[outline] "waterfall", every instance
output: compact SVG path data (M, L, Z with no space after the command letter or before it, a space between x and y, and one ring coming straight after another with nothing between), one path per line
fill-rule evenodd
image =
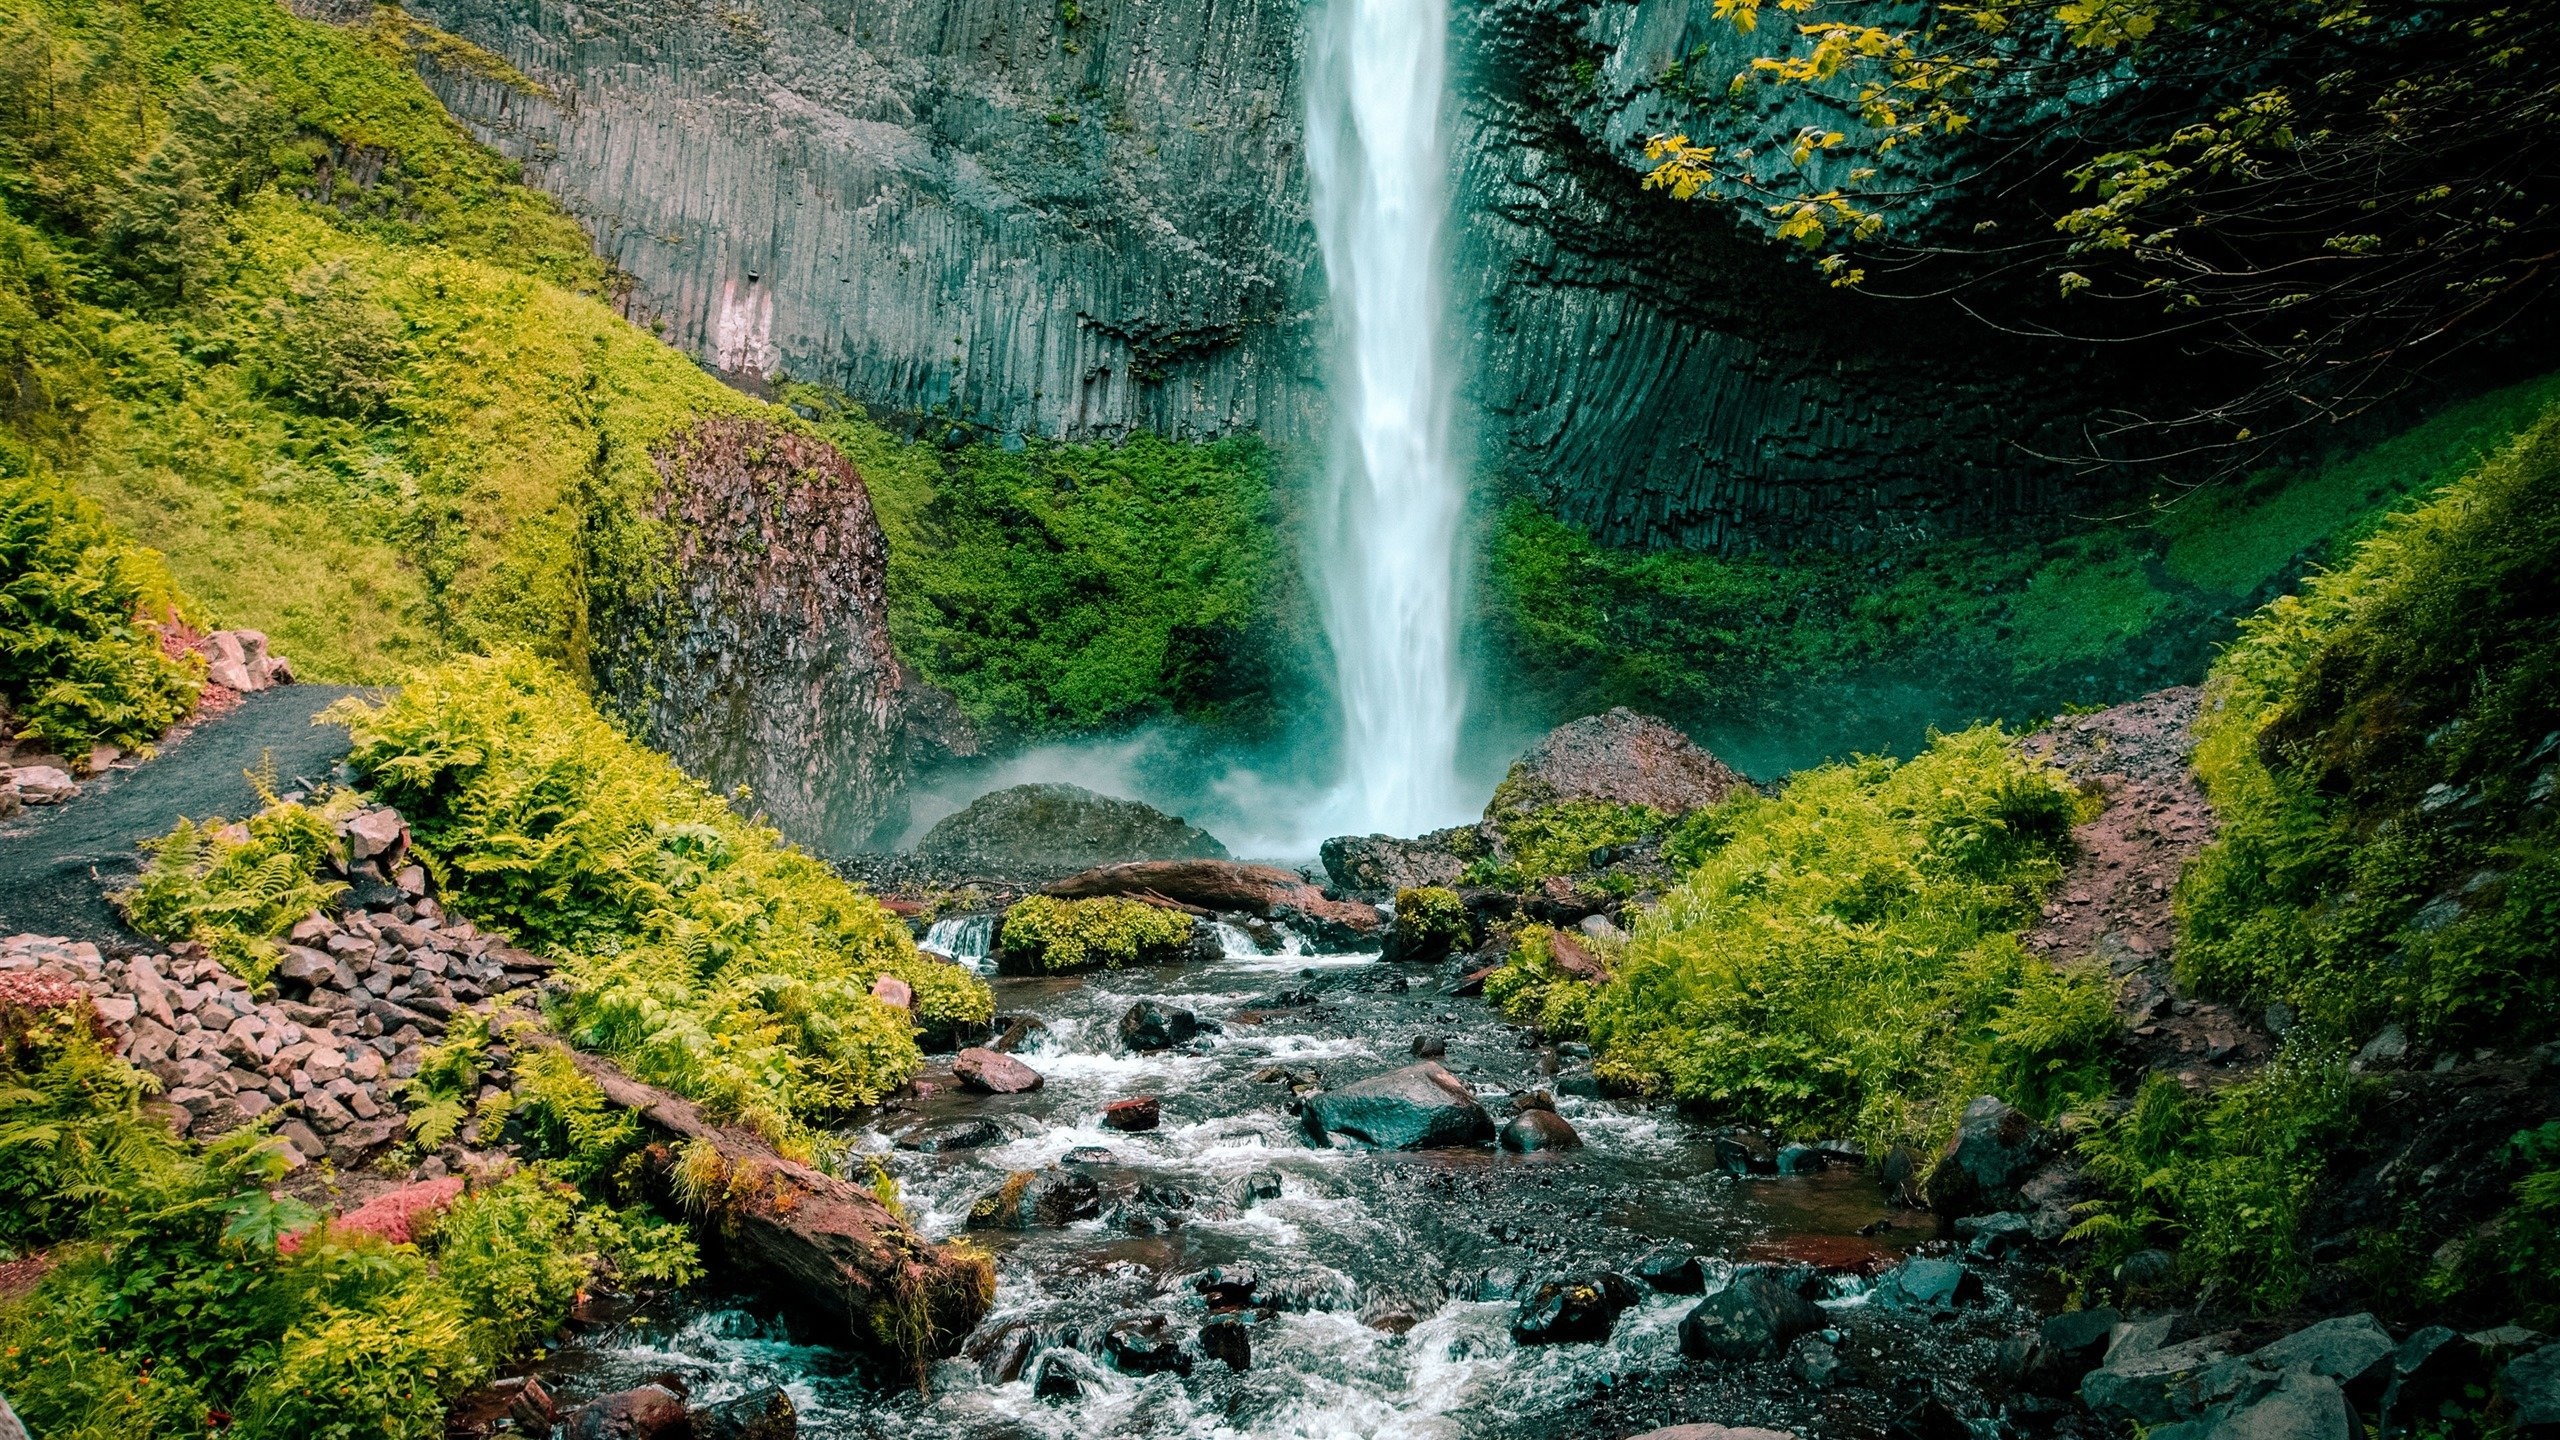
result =
M1337 427L1312 556L1344 720L1345 776L1330 808L1344 828L1411 835L1461 819L1468 809L1457 773L1458 736L1465 699L1457 652L1463 474L1454 450L1454 387L1447 358L1445 259L1449 157L1445 134L1447 0L1322 0L1307 52L1307 156L1314 212L1336 328L1331 388Z

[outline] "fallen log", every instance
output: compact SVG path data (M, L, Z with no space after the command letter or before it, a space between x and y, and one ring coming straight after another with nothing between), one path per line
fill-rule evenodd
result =
M928 1242L868 1190L781 1156L748 1131L712 1124L690 1100L632 1079L605 1059L545 1041L562 1050L612 1104L629 1110L672 1144L653 1144L645 1154L655 1176L672 1183L681 1166L685 1192L720 1196L700 1221L715 1231L724 1257L836 1324L858 1344L897 1356L912 1368L920 1384L932 1360L954 1353L993 1300L995 1280L991 1262L971 1250Z
M1331 899L1296 873L1271 866L1219 860L1169 860L1120 863L1083 871L1045 887L1043 894L1069 899L1114 896L1170 902L1207 911L1236 912L1298 924L1325 939L1355 944L1375 936L1385 923L1377 906Z

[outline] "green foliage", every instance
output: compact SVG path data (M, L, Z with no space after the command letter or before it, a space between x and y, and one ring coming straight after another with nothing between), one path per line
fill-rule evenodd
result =
M1556 932L1549 926L1529 926L1516 935L1514 949L1502 968L1486 978L1484 992L1489 1004L1513 1021L1534 1026L1551 1039L1574 1039L1587 1034L1586 1018L1594 995L1594 987L1555 966L1552 944Z
M1401 958L1434 959L1469 948L1473 938L1471 921L1464 902L1456 892L1442 886L1409 887L1396 892L1390 951Z
M1274 719L1291 669L1312 638L1313 626L1286 541L1272 454L1250 437L1196 445L1143 434L1118 444L1032 442L1017 451L982 442L948 450L904 441L815 387L793 386L788 395L863 472L890 542L891 629L898 651L982 723L1028 735L1097 728L1162 716L1250 724Z
M24 1253L74 1237L85 1228L91 1210L135 1183L140 1176L168 1166L176 1149L165 1127L141 1111L150 1080L115 1057L91 1032L80 1007L64 1006L31 1011L0 1001L0 1253Z
M1168 962L1178 956L1197 928L1190 916L1139 901L1110 897L1067 901L1033 894L1006 909L998 933L999 960L1008 971L1039 974Z
M2523 1172L2512 1188L2512 1204L2454 1249L2448 1263L2427 1277L2425 1289L2430 1298L2478 1297L2501 1315L2513 1315L2517 1323L2545 1329L2560 1321L2560 1122L2549 1122L2511 1137L2506 1158L2520 1164Z
M1612 549L1520 499L1501 512L1490 541L1483 606L1519 678L1547 694L1558 713L1588 713L1620 703L1699 727L1805 730L1804 693L1818 686L1826 709L1883 710L1914 689L1936 696L1937 712L2025 721L2083 700L2113 701L2194 676L2243 612L2314 562L2369 532L2384 513L2456 479L2525 428L2560 391L2560 376L2545 376L2462 402L2394 434L2369 426L2331 455L2182 496L2123 521L2023 534L1885 547L1869 553L1736 556ZM1883 740L1841 722L1850 746Z
M294 279L290 300L270 301L254 364L263 386L316 414L363 422L377 415L393 400L405 351L404 321L369 295L368 286L341 261L314 266Z
M579 1070L569 1055L551 1047L535 1047L517 1056L516 1083L510 1115L528 1153L541 1158L572 1183L587 1185L614 1178L642 1142L635 1120L626 1109L610 1105L599 1088Z
M2104 1265L2147 1245L2180 1243L2180 1265L2186 1279L2256 1309L2281 1310L2299 1299L2308 1274L2299 1215L2326 1172L2327 1162L2352 1125L2357 1088L2342 1063L2296 1051L2262 1073L2207 1097L2190 1096L2170 1076L2151 1075L2121 1113L2096 1120L2082 1128L2078 1148L2091 1177L2107 1188L2107 1198L2084 1205L2073 1237L2096 1242L2096 1259Z
M353 796L343 796L318 808L298 803L273 803L243 824L231 825L217 818L199 823L182 818L170 834L144 843L152 857L134 886L116 896L129 924L140 933L166 941L198 941L232 971L253 982L263 980L280 955L275 940L334 899L347 886L323 875L322 866L338 847L333 820L352 807Z
M2181 978L2201 990L2257 1004L2282 1000L2325 1038L2357 1041L2383 1023L2397 1020L2425 1044L2457 1047L2548 1029L2560 1015L2560 975L2550 967L2547 938L2560 921L2560 743L2550 727L2560 696L2560 412L2460 483L2365 541L2344 568L2318 575L2250 620L2212 672L2210 713L2199 726L2198 769L2223 820L2216 842L2190 866L2178 889Z
M502 1355L520 1352L558 1329L596 1267L597 1257L581 1246L578 1191L538 1167L530 1167L462 1198L434 1223L433 1245L438 1271L478 1334L476 1345L483 1353Z
M1590 994L1581 1016L1612 1079L1792 1133L1851 1131L1877 1144L1937 1139L1969 1097L1993 1090L2042 1115L2105 1086L2104 1043L2113 1031L2109 995L2098 975L2057 970L2016 943L2060 869L2070 830L2086 803L2054 772L2024 760L1995 726L1940 737L1910 762L1871 758L1799 773L1775 799L1745 794L1683 823L1670 848L1697 866L1640 924L1611 982ZM1535 981L1547 962L1533 943L1514 964Z
M1585 798L1537 805L1511 803L1508 780L1496 790L1490 812L1498 841L1494 853L1470 863L1466 878L1471 883L1524 884L1547 877L1591 870L1594 850L1660 836L1666 828L1667 818L1648 807Z
M79 755L100 741L141 749L191 711L200 680L198 667L169 658L141 617L170 604L174 594L156 557L123 540L101 522L94 508L37 479L8 476L0 466L0 700L20 717L19 734Z
M914 988L920 1018L936 1024L983 1021L992 1013L992 993L967 971L922 958L902 924L829 869L734 814L719 796L603 721L567 676L522 652L508 652L425 670L381 704L345 703L335 712L354 732L353 764L379 799L398 807L451 904L561 956L571 989L558 1018L575 1040L772 1137L800 1143L801 1121L880 1098L921 1064L908 1014L869 995L874 978L893 973Z

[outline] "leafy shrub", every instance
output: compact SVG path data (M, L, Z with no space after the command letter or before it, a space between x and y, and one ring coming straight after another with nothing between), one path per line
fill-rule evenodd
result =
M1683 823L1674 849L1699 856L1696 869L1641 922L1612 982L1589 995L1583 1015L1606 1077L1795 1133L1851 1131L1875 1143L1938 1138L1967 1098L1997 1087L2043 1114L2102 1086L2111 1001L2101 979L2029 956L2016 941L2056 877L2083 799L2057 773L2023 759L1995 726L1938 738L1910 762L1870 759L1798 773L1777 798L1743 795ZM1531 944L1514 966L1534 973L1544 958Z
M1005 910L998 932L998 959L1007 970L1025 973L1055 973L1166 962L1175 959L1194 934L1196 924L1189 916L1139 901L1110 897L1069 901L1033 894Z
M1501 968L1486 979L1484 992L1488 1002L1509 1019L1534 1026L1551 1039L1574 1039L1586 1034L1585 1018L1594 994L1593 987L1555 967L1551 942L1556 932L1549 926L1528 926L1515 939L1514 951Z
M340 881L322 878L322 864L338 847L333 812L300 804L278 802L237 826L216 818L199 823L182 818L169 834L144 843L152 858L135 884L115 897L136 931L163 941L198 941L232 971L254 982L263 980L281 954L274 941L348 888ZM329 802L339 813L352 809L352 796Z
M170 658L137 616L172 604L174 597L156 558L113 535L86 504L33 479L0 475L0 697L21 718L21 735L79 755L100 740L133 750L147 746L191 711L201 681L198 667Z
M804 1118L876 1100L921 1065L908 1014L869 995L874 977L894 973L915 989L918 1015L935 1024L982 1021L992 1014L992 993L966 970L922 958L901 923L823 865L735 815L719 796L604 722L567 676L524 653L505 652L425 670L380 705L346 702L332 712L353 730L352 762L377 797L401 809L420 852L456 908L560 955L571 988L558 1017L579 1045L612 1054L648 1081L668 1086L798 1148Z
M299 1318L276 1343L272 1362L242 1396L236 1427L243 1435L288 1440L432 1440L443 1433L443 1395L477 1382L488 1370L471 1344L472 1325L454 1296L435 1288L419 1286L396 1291L381 1308L347 1309L324 1305Z
M396 393L399 369L405 358L405 326L398 315L372 298L366 285L340 261L313 266L294 280L291 300L270 302L255 362L265 385L314 413L365 422L379 413Z
M1570 800L1534 806L1506 804L1507 780L1494 797L1491 822L1498 837L1498 857L1486 857L1471 864L1466 877L1471 883L1524 884L1553 875L1566 875L1593 869L1593 852L1604 847L1624 845L1661 835L1667 819L1650 807L1587 799Z
M493 1185L464 1196L434 1223L432 1240L437 1268L445 1283L461 1301L481 1354L514 1354L558 1329L581 1289L597 1268L597 1257L581 1245L578 1192L538 1167L527 1167Z
M1472 943L1472 926L1465 904L1456 892L1442 886L1404 888L1396 894L1389 952L1398 958L1432 960L1466 949Z
M519 1054L516 1061L516 1087L508 1118L518 1129L528 1153L545 1160L570 1181L583 1185L612 1178L641 1143L638 1127L627 1109L611 1105L597 1086L580 1071L568 1054L538 1045Z
M86 1004L29 1008L0 992L0 1253L35 1250L82 1233L93 1205L171 1162L175 1147L165 1126L141 1110L150 1080L115 1057L95 1036Z
M2509 449L2434 500L2366 540L2343 569L2322 574L2252 618L2214 669L2196 762L2223 823L2216 839L2178 886L2181 979L2203 991L2258 1005L2281 1000L2320 1038L2347 1042L2395 1020L2424 1043L2455 1047L2548 1029L2560 1016L2560 972L2551 965L2548 938L2560 925L2560 736L2550 717L2560 713L2560 411L2553 412Z

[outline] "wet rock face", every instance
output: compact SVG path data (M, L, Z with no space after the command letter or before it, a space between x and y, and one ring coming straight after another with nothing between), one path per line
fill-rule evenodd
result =
M635 280L626 312L720 371L751 383L784 374L823 381L898 414L953 414L986 431L1065 437L1259 432L1294 443L1321 435L1324 293L1303 165L1302 6L1292 0L1063 7L1041 0L961 7L784 0L711 24L667 0L427 0L420 17L498 52L540 85L531 93L476 68L428 64L427 80L457 115L589 225L601 252ZM1654 93L1657 76L1703 40L1725 47L1695 73L1730 73L1740 54L1707 0L1511 0L1462 11L1454 32L1453 265L1473 314L1458 320L1491 465L1524 475L1573 519L1612 541L1718 547L1800 539L1854 544L1915 523L1936 532L2031 498L2048 480L2004 443L2065 402L1967 354L1939 380L1899 362L1915 344L1949 345L1945 311L1842 303L1808 268L1700 207L1646 193L1630 139L1679 122ZM1562 89L1567 60L1602 62L1589 89Z
M1354 894L1384 896L1409 888L1455 886L1471 859L1486 852L1486 843L1473 827L1459 827L1408 840L1377 834L1333 837L1321 843L1320 857L1328 878L1338 890Z
M1680 1322L1679 1333L1682 1355L1695 1359L1756 1360L1778 1356L1796 1336L1822 1327L1822 1310L1768 1273L1755 1271L1738 1276L1731 1285L1702 1301Z
M717 788L750 787L754 804L794 841L850 849L904 818L902 766L909 759L975 751L975 739L945 697L907 676L893 655L887 631L886 542L861 479L846 458L824 442L749 416L704 417L662 444L653 456L662 479L655 513L672 531L671 550L657 563L596 564L592 662L600 692L653 744Z
M1107 796L1069 784L1027 784L991 792L934 825L915 846L919 857L958 871L1001 878L1052 878L1099 866L1147 860L1226 859L1229 853L1213 835L1141 802Z
M1991 1095L1971 1100L1925 1185L1930 1206L1945 1215L1967 1215L2010 1207L2019 1201L2018 1187L2036 1171L2050 1151L2046 1135L2029 1116Z
M1513 1340L1522 1345L1590 1342L1608 1339L1618 1315L1641 1298L1634 1284L1621 1275L1606 1272L1542 1282L1521 1302L1510 1327Z
M1649 807L1672 817L1717 803L1749 783L1668 722L1619 706L1603 714L1576 719L1550 731L1513 766L1488 813L1518 809L1534 809L1564 801L1589 800Z

